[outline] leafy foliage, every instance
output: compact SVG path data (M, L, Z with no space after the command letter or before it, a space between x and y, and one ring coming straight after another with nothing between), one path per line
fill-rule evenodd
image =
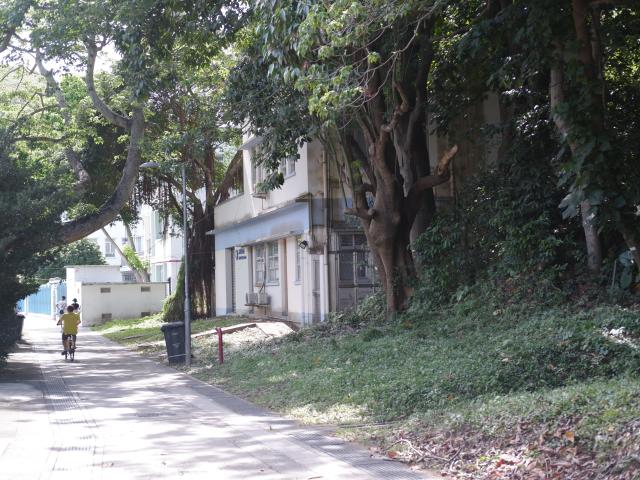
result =
M58 248L47 254L50 258L44 261L38 270L36 275L41 283L46 283L47 280L52 277L66 278L65 266L82 265L104 265L106 262L98 246L89 240L84 239L62 247Z
M40 265L40 259L33 253L49 249L60 225L60 216L70 200L67 191L59 189L58 180L59 171L32 159L12 145L10 134L4 130L0 145L0 203L3 213L0 219L0 311L4 312L11 311L18 300L37 290L38 285L34 277Z
M557 207L560 198L552 165L540 161L554 144L540 135L520 131L510 158L469 180L456 206L437 217L431 228L416 241L415 248L421 267L415 308L427 308L448 303L457 291L459 296L476 284L489 283L486 290L506 288L509 295L529 296L535 291L541 296L549 295L565 273L575 273L582 259L579 247L580 233L578 224L564 222Z

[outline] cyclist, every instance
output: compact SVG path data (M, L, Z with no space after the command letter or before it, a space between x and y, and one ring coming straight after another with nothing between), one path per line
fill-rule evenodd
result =
M80 316L78 313L74 313L74 307L70 304L67 308L67 313L63 314L57 324L62 326L62 337L63 351L61 352L62 356L67 354L67 345L66 341L70 336L73 340L73 344L75 345L78 331L78 326L81 322Z

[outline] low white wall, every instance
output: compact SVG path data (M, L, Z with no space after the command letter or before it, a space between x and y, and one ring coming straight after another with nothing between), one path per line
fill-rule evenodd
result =
M81 293L81 316L83 325L92 325L104 323L104 315L111 315L110 319L136 318L145 313L152 313L160 311L166 295L167 283L151 283L137 284L115 283L85 283L80 285Z
M122 282L122 276L119 265L83 265L81 266L66 266L67 295L67 301L70 305L72 298L77 298L82 308L83 307L82 290L82 284L93 282L101 282L105 283L112 282Z

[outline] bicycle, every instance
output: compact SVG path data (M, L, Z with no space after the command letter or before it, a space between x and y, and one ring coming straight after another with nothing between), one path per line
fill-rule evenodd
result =
M75 353L75 335L70 334L66 336L64 345L65 349L64 356L65 356L65 360L68 359L73 362L74 361Z

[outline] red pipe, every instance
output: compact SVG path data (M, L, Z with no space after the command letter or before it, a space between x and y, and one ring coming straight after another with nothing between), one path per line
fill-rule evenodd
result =
M219 362L221 365L224 361L223 345L222 336L223 335L222 328L218 327L216 327L216 331L218 335L218 352Z

